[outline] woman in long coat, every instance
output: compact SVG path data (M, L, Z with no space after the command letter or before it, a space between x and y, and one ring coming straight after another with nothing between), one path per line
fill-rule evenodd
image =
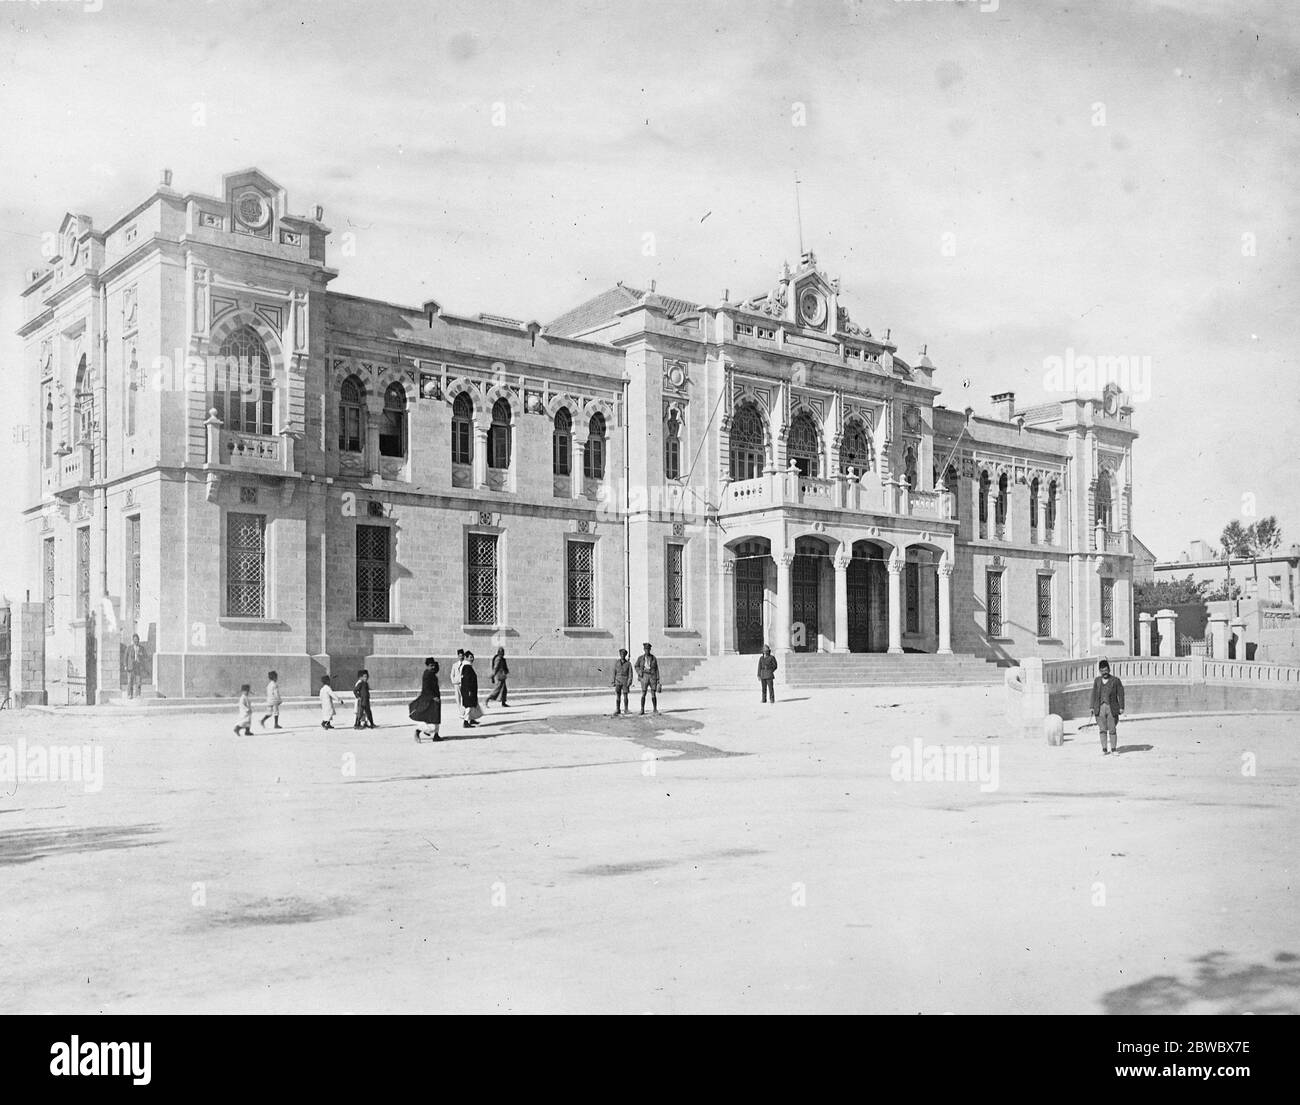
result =
M460 691L463 722L465 728L477 726L476 714L481 713L481 709L478 701L478 685L477 674L473 666L473 653L467 651L461 672Z
M492 692L485 701L489 704L499 700L502 707L508 707L508 694L507 681L509 670L503 647L498 647L492 661L492 671L491 676L494 687Z
M415 739L417 743L421 742L422 736L432 734L432 741L442 741L439 731L441 719L441 698L438 678L439 666L435 658L426 658L422 679L420 695L409 704L409 715L412 720L418 723L415 732Z

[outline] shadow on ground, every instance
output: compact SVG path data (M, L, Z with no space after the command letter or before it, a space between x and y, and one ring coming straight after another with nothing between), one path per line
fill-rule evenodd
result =
M301 924L338 918L355 912L354 904L344 898L331 898L314 901L294 896L251 899L223 909L202 912L200 923L208 927L251 927Z
M731 752L690 740L664 739L663 733L694 733L701 729L703 723L685 716L685 710L664 712L659 714L614 716L607 714L570 716L551 719L534 719L501 726L502 731L523 734L560 734L577 732L598 734L628 740L640 747L657 752L672 752L676 761L728 758L750 754L743 752Z
M1192 960L1193 970L1190 980L1169 976L1154 976L1136 984L1109 992L1101 998L1104 1013L1121 1015L1182 1014L1186 1013L1219 1015L1264 1014L1284 1015L1300 1013L1300 956L1285 952L1275 954L1272 964L1241 964L1228 952L1214 951Z
M0 866L20 864L54 856L149 846L160 842L155 839L147 839L158 832L157 824L140 824L115 827L66 829L23 829L0 832Z

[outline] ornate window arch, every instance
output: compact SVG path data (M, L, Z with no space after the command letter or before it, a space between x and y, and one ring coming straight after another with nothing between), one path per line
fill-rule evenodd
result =
M488 436L488 466L495 469L509 469L511 456L511 430L512 412L509 402L504 398L498 398L493 406Z
M909 489L916 490L917 486L918 468L917 451L914 445L907 445L904 451L904 475Z
M1044 513L1045 529L1050 532L1054 530L1056 526L1058 495L1058 486L1057 481L1053 479L1048 483L1046 500L1044 506Z
M452 406L451 435L452 464L469 465L473 463L473 433L474 407L472 398L466 391L462 391L455 396Z
M92 435L92 428L94 417L94 399L86 354L82 354L79 360L75 377L74 394L74 412L73 435L74 443L89 443Z
M365 389L360 379L354 375L349 375L340 384L339 417L339 450L343 452L360 453L364 450L366 421L365 404Z
M379 437L379 452L381 456L402 458L407 454L407 395L403 384L395 381L386 388L384 395L384 408L382 413Z
M1037 531L1039 518L1040 479L1037 475L1030 481L1029 512L1029 522L1031 530Z
M800 410L793 415L790 422L787 437L787 453L797 468L801 475L815 478L820 476L821 456L820 437L816 423L812 414L805 410Z
M847 474L849 467L854 468L859 475L871 470L874 466L870 437L862 423L856 418L845 422L840 451L840 471Z
M589 424L589 433L584 452L584 478L598 480L604 479L606 463L606 423L603 414L597 412L591 416Z
M54 446L54 416L55 412L53 392L48 383L45 388L44 420L42 428L42 459L44 468L49 468L53 466Z
M1114 527L1114 497L1112 493L1112 482L1108 471L1102 470L1099 474L1096 488L1094 525L1103 525L1107 531L1112 531Z
M136 346L132 343L127 348L127 361L124 368L125 376L125 433L129 436L136 433L138 395L140 388L139 371Z
M246 324L230 332L220 345L213 389L209 394L209 407L214 408L227 429L248 433L270 435L274 430L275 385L271 359L264 342L255 329Z
M567 407L559 407L555 412L553 434L553 476L570 476L572 472L572 417Z
M978 489L978 500L979 508L978 519L981 524L986 524L988 520L988 505L991 483L990 475L987 469L982 469L979 474Z
M733 480L743 480L757 477L762 471L766 462L766 431L763 416L754 404L745 402L737 405L732 416L729 435L729 457L730 475Z
M1000 526L1005 525L1007 517L1009 497L1009 479L1008 474L1004 472L999 476L997 497L995 503L995 523Z

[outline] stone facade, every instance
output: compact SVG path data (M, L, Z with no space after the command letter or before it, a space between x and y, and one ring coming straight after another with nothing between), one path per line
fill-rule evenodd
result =
M152 687L166 696L226 696L278 669L286 693L309 693L321 674L371 669L376 686L415 686L422 657L472 647L484 663L500 644L523 683L577 686L603 682L616 649L653 641L669 679L707 656L759 650L964 652L1002 658L1131 652L1131 410L1120 392L1066 400L1021 413L1002 395L996 419L943 408L929 357L910 362L850 317L837 286L808 253L763 295L708 306L619 285L544 326L490 315L456 316L432 301L415 308L330 292L323 215L291 216L284 191L259 170L227 175L218 195L178 194L169 183L105 231L72 214L60 229L61 254L32 275L25 292L26 403L38 428L39 452L25 482L24 569L44 613L46 690L52 703L118 694L121 650L137 632L152 656Z

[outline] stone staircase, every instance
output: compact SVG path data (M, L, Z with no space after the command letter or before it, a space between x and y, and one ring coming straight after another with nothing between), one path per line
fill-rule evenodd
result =
M969 655L940 655L913 653L900 655L878 654L790 653L781 659L776 681L788 686L809 687L921 685L1002 685L1003 669L992 661ZM757 682L757 655L727 655L708 657L672 687L682 689L713 687L743 687Z

